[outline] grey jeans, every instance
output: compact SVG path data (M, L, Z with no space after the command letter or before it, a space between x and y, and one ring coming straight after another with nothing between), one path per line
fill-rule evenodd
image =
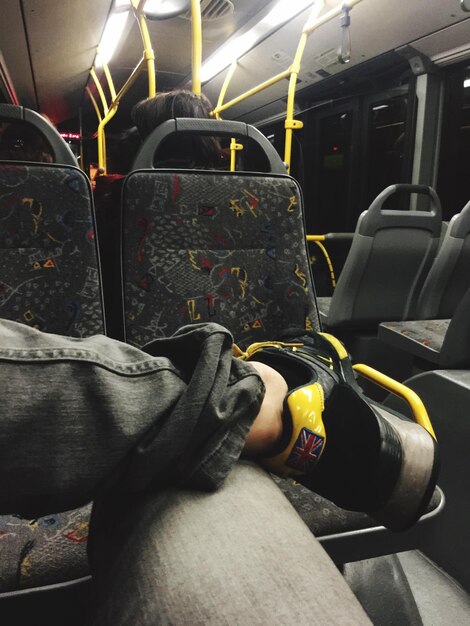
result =
M199 490L213 491L221 485L241 453L248 430L259 409L264 393L264 385L252 366L231 357L232 336L222 327L210 324L182 328L174 337L153 342L151 355L101 336L80 340L44 334L14 322L0 321L0 376L2 408L0 435L0 513L21 512L29 517L74 508L95 499L90 535L90 557L95 585L94 624L149 626L159 624L302 624L302 614L306 624L367 624L364 613L341 577L272 481L258 468L241 465L217 493L203 495ZM310 599L322 608L310 606L306 616L302 604Z

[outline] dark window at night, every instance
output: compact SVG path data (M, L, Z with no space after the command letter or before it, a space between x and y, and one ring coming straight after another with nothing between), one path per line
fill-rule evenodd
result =
M318 161L316 200L313 206L314 213L313 220L318 233L342 230L342 221L348 200L350 177L350 163L353 123L353 111L345 111L320 118L318 124L319 163Z
M444 116L442 132L439 172L437 190L442 203L443 213L443 219L448 220L455 214L459 212L470 199L469 171L470 159L470 66L461 66L450 71L446 78L446 95L444 105Z
M404 182L403 164L405 151L405 140L408 96L399 96L394 98L375 102L369 106L368 115L368 121L367 162L368 166L367 183L365 199L368 206L379 193L389 185ZM399 206L393 206L393 198L390 203L390 208L402 208Z

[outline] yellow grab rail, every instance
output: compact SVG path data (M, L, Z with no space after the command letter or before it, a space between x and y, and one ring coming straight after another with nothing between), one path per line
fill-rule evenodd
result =
M94 107L98 119L100 122L102 118L100 110L95 98L88 86L87 85L86 90L86 91L90 98Z
M107 63L103 62L103 68L105 76L107 80L108 86L110 93L112 102L114 99L115 101L116 95L114 83L109 70Z
M119 105L119 103L123 96L130 88L140 74L145 64L145 59L143 57L114 99L109 108L109 110L105 117L99 122L98 131L98 161L99 167L103 169L102 173L106 174L106 148L104 130L105 126L116 113Z
M290 68L279 74L251 89L245 92L239 96L220 106L215 107L213 111L212 110L213 115L216 115L240 102L272 85L289 76Z
M324 256L328 266L330 273L330 277L333 289L336 287L336 280L333 265L330 257L325 247L322 242L326 240L325 235L307 235L307 241L315 243L321 250Z
M419 396L412 390L405 385L396 381L371 367L364 364L354 364L353 369L361 375L382 387L388 391L404 399L409 405L412 411L415 421L428 431L431 436L436 440L436 436L425 407Z
M100 97L105 116L108 112L109 107L105 96L104 91L98 78L94 69L93 67L90 71L90 75L91 75L96 87Z
M351 8L363 0L348 0L321 16L317 17L319 5L315 4L303 29L292 65L283 72L263 82L222 105L223 96L219 101L212 114L218 119L221 112L273 85L285 78L289 77L289 84L287 100L285 127L285 139L284 160L287 166L288 173L290 173L293 131L303 128L303 122L294 119L294 108L296 85L301 66L301 62L307 41L311 33L322 25L341 14L344 5ZM224 81L224 97L228 85ZM229 72L231 72L230 80L233 74L232 67Z
M230 82L233 76L237 66L237 61L235 60L231 65L228 72L226 76L218 98L216 109L222 106L224 98ZM230 146L230 171L236 171L236 154L237 150L243 149L243 145L236 142L236 138L232 136ZM215 118L219 120L221 119L220 113L216 111L211 112L211 115L215 115Z
M192 90L196 95L201 95L201 75L202 53L202 22L201 15L200 0L191 0L191 8L192 44Z
M116 94L113 81L107 64L103 64L103 68L107 81L111 97L111 104L107 103L102 86L96 75L95 68L91 69L90 73L100 96L103 108L104 117L102 117L96 100L87 86L86 90L91 99L99 121L97 133L98 143L98 163L101 173L106 174L106 141L104 128L116 112L120 101L135 81L137 77L146 67L148 75L148 97L154 97L156 93L155 58L144 10L145 0L131 0L131 4L134 15L139 25L143 46L143 56L120 91ZM201 94L201 84L200 73L202 58L202 33L200 0L191 0L192 24L192 54L193 92L199 95Z
M215 119L220 119L220 108L223 104L224 99L230 82L233 76L237 66L237 61L235 60L231 65L223 83L215 109L210 113L217 118Z
M101 100L104 116L100 112L96 100L88 87L86 89L94 107L99 121L97 132L98 150L98 165L102 174L106 174L107 170L106 157L106 144L105 127L116 113L121 99L128 91L142 71L147 67L148 77L148 97L153 97L156 92L155 63L155 56L153 50L146 20L143 9L146 0L131 0L131 4L134 15L139 25L143 46L143 56L121 89L116 93L110 70L107 64L103 62L103 69L107 82L111 98L110 104L108 105L102 86L96 74L94 67L90 70L90 74L95 84Z
M138 9L134 9L135 15L138 21L141 33L142 40L144 48L143 54L143 58L146 62L148 75L148 96L151 97L155 96L156 92L155 56L152 46L145 16L143 13L139 14Z
M243 149L243 145L239 143L237 143L236 138L231 138L230 149L230 171L234 172L236 169L236 152L241 150Z

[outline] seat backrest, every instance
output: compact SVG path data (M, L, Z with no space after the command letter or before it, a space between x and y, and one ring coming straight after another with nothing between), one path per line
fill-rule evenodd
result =
M125 180L123 194L123 229L122 252L126 341L141 346L160 336L168 336L184 324L212 321L226 326L241 345L276 337L289 326L320 328L306 244L301 192L295 180L285 174L285 167L270 143L256 129L241 123L210 120L180 119L163 123L147 140L136 160L133 171ZM250 137L262 147L270 164L271 174L214 171L153 169L154 155L160 144L169 134L191 133L243 138Z
M470 286L470 202L468 202L459 214L455 215L451 220L441 246L430 270L419 297L416 315L416 319L447 319L453 316L462 298Z
M0 104L0 121L11 122L9 129L10 147L15 140L14 122L30 126L41 134L54 163L0 160L0 317L20 322L49 332L78 337L104 332L101 285L90 183L78 166L73 153L54 128L38 114L18 106ZM26 520L16 515L0 516L0 526L3 536L0 564L0 602L8 601L8 593L25 590L24 607L28 601L34 602L33 588L38 588L38 593L43 595L45 586L75 581L89 573L86 551L86 539L91 505L73 511L48 515L35 520ZM21 130L21 144L28 135ZM0 137L0 156L2 152L2 137Z
M55 163L12 161L0 161L0 317L21 322L45 331L72 336L85 336L104 332L104 327L100 277L93 207L90 184L87 178L79 168L72 152L54 128L38 114L18 106L1 104L0 109L0 120L21 121L30 125L40 132L50 146Z
M360 329L374 328L382 321L410 319L415 310L418 295L428 270L436 254L442 222L440 202L434 190L428 186L399 184L387 187L359 218L350 251L332 297L327 324L329 328ZM390 196L398 192L425 194L430 198L429 211L411 211L389 210L384 206Z

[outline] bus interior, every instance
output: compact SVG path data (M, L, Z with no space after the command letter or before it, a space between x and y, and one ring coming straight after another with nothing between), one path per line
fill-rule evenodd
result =
M98 231L98 261L89 262L85 285L99 284L100 267L104 277L104 323L97 304L77 335L104 332L143 346L145 332L121 321L129 302L120 302L122 286L114 265L119 235L118 208L109 204L108 186L128 173L117 166L123 133L133 126L131 111L136 102L159 93L182 88L205 94L212 102L214 119L240 123L222 136L228 171L272 172L276 158L301 187L308 255L318 307L318 326L342 340L351 355L365 392L377 402L407 415L414 415L387 382L392 377L420 396L436 432L441 456L439 487L427 512L415 527L400 534L348 517L346 525L319 529L308 495L293 484L279 486L341 570L374 625L470 624L470 466L465 441L470 428L465 412L470 409L470 195L466 166L470 159L470 0L103 0L97 1L5 0L0 23L0 166L16 158L1 151L11 126L33 125L46 142L43 161L78 166L92 182L95 208L89 208ZM42 574L29 577L24 558L11 574L11 557L0 562L0 621L5 624L86 624L90 577L85 555L88 509L74 519L76 567L62 566L48 553L39 560ZM38 316L9 309L8 298L0 297L0 316L47 329L47 305ZM246 125L259 130L277 155L271 159L263 154ZM0 554L17 518L0 518ZM197 316L197 305L188 301L189 318L173 319L174 325L204 320ZM1 266L1 284L14 282L6 260ZM41 525L35 520L21 540L27 542ZM56 128L64 146L52 146L56 140L46 127ZM151 170L153 163L139 154L136 164ZM256 324L245 318L251 338L256 337ZM160 317L147 324L161 335ZM45 575L48 559L54 560L52 576ZM0 197L9 193L0 175ZM383 374L370 374L363 362ZM153 287L146 282L142 297Z

